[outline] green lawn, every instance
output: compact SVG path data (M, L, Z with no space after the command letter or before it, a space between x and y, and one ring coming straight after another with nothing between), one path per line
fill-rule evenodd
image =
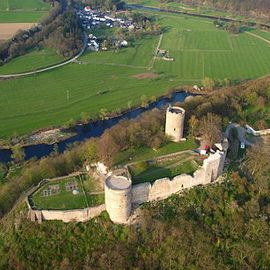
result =
M154 164L141 161L137 163L132 165L128 168L131 175L133 184L136 184L146 182L153 182L158 179L165 177L169 177L171 179L176 176L182 174L190 174L194 173L199 166L199 164L193 156L189 153L183 153L181 156L169 161L155 162Z
M211 20L202 19L173 15L159 16L160 23L165 26L170 25L170 29L164 35L161 46L164 49L169 50L171 56L175 58L175 62L171 63L160 61L156 61L155 65L155 69L159 72L169 73L178 77L179 75L183 78L191 80L200 80L204 77L210 77L216 79L221 79L228 78L233 80L252 79L270 73L270 65L269 67L270 56L269 43L244 33L237 35L230 35L227 31L216 29ZM258 32L266 35L267 33L258 30Z
M206 5L202 6L187 5L187 4L171 2L170 1L163 3L162 3L158 0L128 0L127 3L132 4L137 4L146 6L151 7L155 7L163 9L167 9L177 11L189 13L206 15L215 16L226 17L231 18L242 19L246 17L242 16L228 12L221 10L214 9Z
M30 71L44 67L46 67L60 62L64 60L65 59L64 57L57 54L53 51L48 49L43 49L41 50L36 50L32 52L22 56L13 59L8 63L2 66L0 66L0 74L9 74L23 72Z
M34 206L39 209L53 209L57 210L74 209L79 209L86 208L88 204L88 206L95 206L104 203L104 194L96 195L90 195L88 194L84 195L83 189L84 182L91 181L88 177L81 181L76 177L72 177L66 179L50 182L44 185L31 196L32 201ZM49 186L54 186L58 185L60 189L59 193L55 194L45 197L43 192L48 189ZM75 195L70 191L66 190L66 184L71 183L71 182L76 183L80 194Z
M49 14L48 13L47 11L0 11L0 23L33 23L39 21L39 20Z
M189 140L182 142L178 143L170 142L160 148L156 150L151 149L145 147L137 149L130 149L126 151L120 153L117 157L115 161L115 165L124 164L122 163L127 163L127 159L131 162L146 160L150 160L154 158L174 153L188 150L192 150L198 148L198 143L193 140Z
M41 0L0 0L0 23L14 23L25 22L29 23L38 21L40 19L46 15L48 15L48 11L50 10L50 4L46 3Z
M250 32L253 33L269 41L270 41L270 32L268 31L255 30L255 31Z
M90 117L99 116L100 109L105 108L110 111L125 109L130 105L137 105L141 103L140 96L145 95L149 98L153 96L159 96L165 93L170 89L177 86L199 84L204 77L210 77L216 79L228 78L232 80L253 79L270 73L270 49L268 43L246 33L238 35L231 35L227 32L216 28L211 20L163 13L158 13L157 18L159 22L166 30L161 43L161 48L168 50L170 55L175 58L175 62L169 62L159 59L153 59L153 55L159 40L158 36L149 37L136 42L133 47L123 49L116 52L86 52L80 59L82 64L74 63L58 69L37 75L0 82L0 106L1 110L0 123L0 138L5 138L14 134L24 134L31 131L53 125L62 125L71 119L78 120L82 112L88 113ZM26 55L13 61L21 61L21 64L8 63L2 69L13 71L18 68L28 65L35 60ZM147 79L139 80L133 76L150 72L158 73L160 77L153 79ZM35 64L40 61L40 56L38 56ZM154 12L147 12L153 16ZM69 92L69 99L66 98Z

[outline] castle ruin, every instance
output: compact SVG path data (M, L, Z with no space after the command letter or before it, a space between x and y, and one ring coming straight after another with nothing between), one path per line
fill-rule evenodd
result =
M166 178L157 179L154 183L146 182L140 184L132 185L131 178L120 175L107 174L104 185L105 195L105 204L94 207L90 207L85 209L67 210L33 210L27 198L29 212L29 218L34 221L51 220L61 220L65 222L76 221L85 221L98 215L106 209L110 218L114 223L125 224L129 223L129 219L134 208L143 203L165 199L173 194L178 193L186 189L201 185L206 185L216 181L223 171L228 147L228 141L226 138L222 143L216 144L216 152L212 153L203 161L203 165L199 168L191 175L183 174L176 176L172 179ZM173 107L169 106L166 112L166 122L165 133L172 138L173 141L180 142L183 137L185 110L179 107Z
M165 134L171 138L173 142L180 142L182 138L183 140L184 123L185 115L185 111L183 108L174 106L170 106L167 108L166 115Z

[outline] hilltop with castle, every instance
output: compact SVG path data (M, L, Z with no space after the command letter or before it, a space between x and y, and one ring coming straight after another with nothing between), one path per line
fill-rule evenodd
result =
M221 142L216 143L214 149L201 159L201 163L192 173L181 173L171 178L167 177L159 178L153 180L144 176L143 181L138 175L139 182L134 181L134 176L129 169L132 164L110 171L101 163L99 163L99 170L97 173L103 178L103 190L99 193L104 195L104 202L94 206L90 206L80 209L53 209L39 208L33 203L35 194L42 193L48 201L51 195L60 193L61 185L61 180L66 178L51 179L41 182L31 193L27 198L27 202L29 210L29 217L32 221L53 220L61 220L65 222L78 221L86 221L100 214L106 210L110 218L114 223L129 224L133 214L134 210L144 203L153 201L162 200L182 191L200 185L206 185L217 181L223 172L228 146L228 142L226 138ZM184 135L184 129L185 111L182 107L169 106L166 111L166 116L165 133L171 141L181 144L185 140ZM158 158L158 162L162 162L170 165L175 158L177 158L177 164L181 164L181 159L187 158L183 154L178 152ZM72 192L73 196L78 196L79 190L79 182L70 181L65 183L65 189ZM199 154L192 153L192 157ZM73 176L80 177L80 174ZM44 185L48 186L44 190ZM81 191L85 194L85 190ZM188 156L187 160L191 159Z

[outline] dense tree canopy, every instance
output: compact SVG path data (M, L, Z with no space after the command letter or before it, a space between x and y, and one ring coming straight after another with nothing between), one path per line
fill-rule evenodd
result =
M264 177L257 175L253 178L242 175L243 171L229 173L224 183L220 184L194 188L181 195L175 195L164 201L144 206L137 224L128 227L112 224L106 213L99 218L83 223L44 222L40 225L26 220L26 209L21 207L15 211L0 224L0 268L9 269L172 269L270 269L270 244L268 240L270 233L270 164L263 163ZM257 164L248 164L251 171ZM263 193L259 191L263 188Z

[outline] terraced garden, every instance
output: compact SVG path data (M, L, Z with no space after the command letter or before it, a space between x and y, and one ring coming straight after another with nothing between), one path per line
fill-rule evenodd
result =
M149 98L162 95L172 88L178 86L200 84L203 78L223 79L227 78L237 81L256 78L270 74L270 47L267 42L247 33L232 35L223 30L216 29L212 21L206 19L161 13L146 12L155 16L165 30L160 48L168 51L175 61L170 62L159 59L154 56L160 37L154 36L141 39L136 41L133 47L122 49L117 52L87 52L79 59L81 63L73 63L61 68L38 75L10 80L0 81L0 106L1 110L0 123L0 137L5 138L15 134L23 134L41 128L56 125L60 125L80 118L82 112L87 113L90 118L99 117L101 108L110 111L123 109L140 104L143 95ZM29 66L28 62L35 62L27 55L20 58L21 63L25 63L25 67ZM258 31L250 31L270 39L270 33ZM1 68L5 70L14 70L11 62ZM158 76L137 76L146 73L156 74Z

